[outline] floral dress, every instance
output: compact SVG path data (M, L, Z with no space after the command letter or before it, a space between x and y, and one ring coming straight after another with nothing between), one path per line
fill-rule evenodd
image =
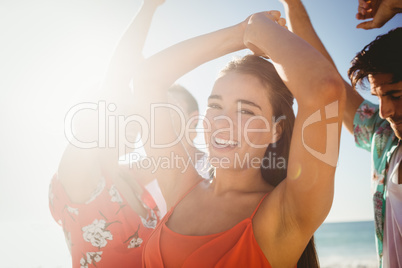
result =
M56 174L51 181L49 192L49 204L52 215L58 224L62 226L67 244L71 254L73 267L87 268L90 267L141 267L143 245L152 231L160 220L159 211L149 193L144 188L144 193L141 198L144 206L148 211L148 215L146 219L140 216L132 209L124 198L117 189L110 179L104 178L100 181L97 188L93 193L91 197L86 203L78 204L71 202Z
M372 183L375 226L377 247L377 251L379 260L379 267L382 267L383 243L384 222L385 212L386 190L385 179L387 172L389 161L393 152L397 146L398 140L395 135L389 124L386 120L380 118L378 105L373 104L368 101L364 101L357 110L354 120L354 130L355 142L358 147L365 149L371 152L372 160Z

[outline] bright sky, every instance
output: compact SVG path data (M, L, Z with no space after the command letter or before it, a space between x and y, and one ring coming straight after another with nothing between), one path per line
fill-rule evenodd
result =
M4 225L17 226L17 222L22 223L31 232L44 232L54 239L49 241L42 238L42 243L53 245L64 253L55 252L46 262L51 263L53 259L64 265L60 256L67 251L60 231L49 214L47 199L48 184L57 167L66 142L63 132L64 117L69 108L76 104L79 97L88 88L100 80L115 44L140 6L141 0L71 0L67 1L43 0L1 0L0 5L0 70L2 74L0 81L0 123L2 130L0 134L0 178L0 223ZM181 40L238 23L254 12L275 9L283 11L282 5L276 0L168 0L156 12L145 51L148 56ZM366 31L354 28L358 22L355 18L357 0L304 0L305 5L316 29L344 78L352 57L378 35L402 25L402 16L398 15L382 29ZM341 144L341 153L336 176L335 201L327 221L369 220L373 218L370 191L370 153L355 148L352 135L344 131ZM198 99L201 111L205 110L206 99L211 89L217 73L233 55L203 65L178 81L190 90ZM16 237L17 230L3 230L0 236L0 241L10 241L18 247L17 239L37 241L38 237L27 238L23 233ZM30 264L45 262L41 254L31 253L39 257ZM234 55L244 55L244 51ZM34 253L36 248L30 248Z

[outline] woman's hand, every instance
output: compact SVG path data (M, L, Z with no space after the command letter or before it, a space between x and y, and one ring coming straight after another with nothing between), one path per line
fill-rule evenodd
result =
M273 10L275 11L270 11L257 13L252 15L248 18L248 22L245 31L243 40L245 45L251 50L252 50L255 55L261 56L269 58L269 55L265 55L259 47L255 44L255 40L258 40L258 36L262 34L266 34L263 29L263 25L267 23L276 23L281 26L287 29L286 23L285 19L281 17L281 12Z

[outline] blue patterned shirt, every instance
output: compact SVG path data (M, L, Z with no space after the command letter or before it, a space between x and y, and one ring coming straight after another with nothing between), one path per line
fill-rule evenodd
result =
M371 152L372 160L372 183L375 225L377 250L379 262L379 267L382 267L383 245L383 239L385 212L386 191L385 180L388 168L390 158L398 143L398 140L390 126L389 122L379 117L379 106L372 103L366 100L358 107L354 120L354 130L355 142L358 147L365 149Z

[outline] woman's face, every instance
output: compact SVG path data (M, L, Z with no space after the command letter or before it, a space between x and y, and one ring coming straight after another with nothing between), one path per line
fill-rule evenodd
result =
M211 164L218 168L247 168L252 167L259 168L262 159L269 144L273 142L273 126L272 109L268 99L268 93L266 87L253 75L234 72L229 72L217 80L209 97L208 102L208 106L204 122L205 138L209 151Z

